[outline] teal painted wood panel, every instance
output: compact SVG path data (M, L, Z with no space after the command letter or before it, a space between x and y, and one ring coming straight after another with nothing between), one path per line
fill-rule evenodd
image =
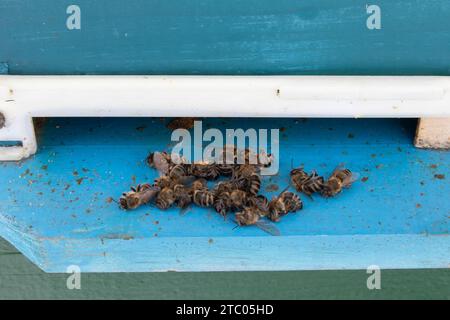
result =
M69 274L47 274L39 269L0 237L0 299L445 299L450 300L450 269L392 270L381 270L382 290L368 290L366 284L368 274L363 270L272 272L206 272L124 273L81 273L81 290L68 290L66 284Z
M391 74L450 75L450 2L442 0L401 0L397 1L377 0L372 2L365 0L275 0L163 0L95 1L82 0L60 1L0 0L0 62L8 62L10 74L308 74ZM381 30L369 30L366 26L367 15L366 4L377 4L381 9ZM66 8L75 3L81 8L81 30L66 29Z

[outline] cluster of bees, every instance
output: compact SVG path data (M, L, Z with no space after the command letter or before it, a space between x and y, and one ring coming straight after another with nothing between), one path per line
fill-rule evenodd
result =
M182 161L173 161L171 155L165 152L153 152L146 159L147 165L160 171L160 176L151 184L146 183L132 187L130 191L123 193L119 200L120 207L126 210L135 209L141 205L152 204L162 210L175 206L183 210L192 204L202 207L212 208L219 214L225 218L229 213L234 213L235 221L238 226L255 225L271 233L276 234L276 229L267 223L267 219L273 222L277 222L284 216L302 209L303 203L299 195L288 190L291 185L299 192L311 197L315 192L327 197L332 197L341 192L343 188L349 187L355 179L356 175L349 170L342 167L337 167L327 181L314 170L311 174L306 173L302 167L293 169L290 173L291 184L279 194L270 200L263 195L259 194L261 187L261 176L260 171L263 166L270 166L271 156L265 156L257 155L256 164L250 164L249 158L251 153L247 148L244 152L244 164L238 164L237 150L233 150L231 164L205 163L197 163L189 164ZM208 188L208 181L217 181L212 188Z

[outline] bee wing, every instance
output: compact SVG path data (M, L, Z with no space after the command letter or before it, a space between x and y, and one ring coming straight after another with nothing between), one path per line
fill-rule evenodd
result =
M281 234L278 228L272 223L268 221L264 220L260 220L254 225L256 226L260 229L274 236L280 236Z
M344 163L340 163L333 171L331 175L333 175L338 171L343 170L345 169L345 165Z
M344 185L348 185L348 186L354 182L358 180L359 180L360 176L361 175L357 172L352 172L352 174L343 181L344 183Z

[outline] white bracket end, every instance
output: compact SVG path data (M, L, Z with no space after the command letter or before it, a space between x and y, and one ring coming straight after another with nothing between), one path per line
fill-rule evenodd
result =
M32 117L28 115L19 114L3 109L0 104L0 118L2 119L0 122L0 161L17 161L28 157L36 153L37 145ZM17 143L17 145L6 145L9 143Z

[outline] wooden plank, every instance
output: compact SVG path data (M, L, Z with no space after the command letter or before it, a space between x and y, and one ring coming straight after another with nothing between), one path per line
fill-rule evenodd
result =
M415 146L419 148L442 149L450 149L450 118L421 118L419 120L415 140Z
M369 74L450 75L450 32L448 25L450 2L441 0L416 1L406 0L376 0L381 12L381 29L367 28L367 21L371 14L367 12L367 2L351 0L305 0L301 1L239 0L217 1L182 0L129 0L125 6L121 0L99 1L77 0L81 15L81 28L69 30L66 25L68 6L73 3L63 1L38 1L18 0L0 2L0 62L9 62L10 74L242 74L352 74L365 75Z
M449 299L450 269L394 270L381 270L382 290L367 290L366 283L368 275L365 270L321 271L275 272L214 272L180 273L176 272L158 273L81 273L81 290L68 290L66 286L67 274L47 274L37 268L5 241L0 238L0 250L16 254L0 255L0 299L406 299Z
M425 152L414 147L412 143L417 121L412 119L203 119L203 128L219 128L225 133L227 128L284 128L280 136L280 174L264 179L262 193L270 198L279 192L265 189L270 183L284 189L292 166L304 163L307 170L316 169L327 178L339 163L344 163L355 172L360 172L362 180L336 198L328 200L317 195L313 201L303 196L304 208L299 214L285 216L276 226L282 235L275 238L256 227L236 228L231 214L226 220L212 211L192 206L186 215L181 215L176 207L163 212L151 206L144 206L134 211L125 213L109 197L115 199L137 182L153 181L159 174L145 167L143 161L150 150L167 150L172 132L167 126L171 119L133 118L49 118L42 129L40 152L29 161L2 163L0 182L0 234L10 241L23 253L44 270L51 272L65 272L70 264L78 265L82 271L121 272L166 271L170 270L187 271L359 269L375 263L382 268L440 268L448 266L448 215L450 203L441 200L450 190L448 183L450 152Z

